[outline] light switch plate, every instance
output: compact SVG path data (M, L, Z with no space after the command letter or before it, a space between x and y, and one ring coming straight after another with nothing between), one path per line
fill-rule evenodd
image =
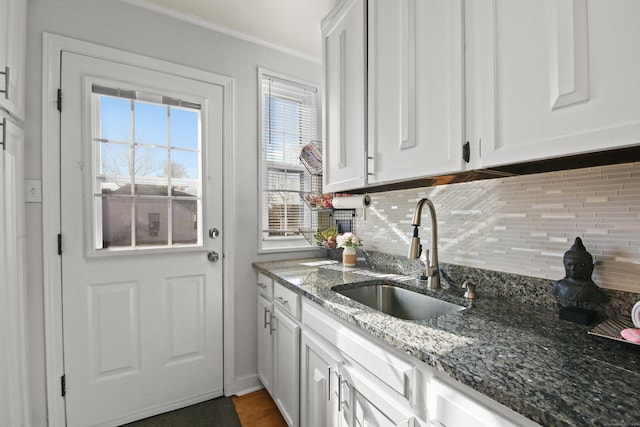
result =
M25 202L30 203L37 203L42 202L42 193L41 180L33 179L25 179Z

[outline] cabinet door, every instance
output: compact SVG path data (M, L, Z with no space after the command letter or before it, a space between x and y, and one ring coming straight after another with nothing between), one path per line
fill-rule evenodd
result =
M258 375L260 380L269 393L273 395L273 330L272 326L273 322L273 304L263 296L259 294L258 299L258 312L257 314L258 322L257 326L258 330Z
M339 4L338 9L323 22L323 46L325 89L325 100L323 116L325 133L323 184L325 192L343 191L363 187L366 183L365 159L366 155L365 139L366 101L366 0L346 0Z
M0 0L0 105L16 117L24 119L24 87L26 24L26 0Z
M3 118L0 113L0 142L4 142L4 149L0 145L0 343L0 426L15 427L29 425L28 418L25 334L25 288L24 251L25 240L24 229L23 164L24 134L22 129L7 120L1 125Z
M415 423L415 418L411 409L406 403L394 398L392 393L375 379L359 369L351 365L344 365L341 371L342 398L344 402L342 408L344 412L343 418L348 426L353 427L375 426L380 427L412 427Z
M368 184L376 184L463 171L462 147L464 143L463 122L463 23L462 0L370 0L368 10L368 157Z
M515 2L507 0L474 0L467 2L468 36L472 54L467 62L475 75L473 82L478 98L471 114L476 115L477 125L474 134L481 142L481 166L485 167L578 154L635 145L640 142L640 89L637 81L640 74L640 57L637 53L637 42L640 38L640 2L632 0L524 0Z
M274 389L273 397L279 409L289 426L299 426L299 384L300 326L277 307L274 311Z
M301 409L301 425L308 427L335 427L339 426L338 373L340 365L338 355L330 350L329 346L323 342L312 333L303 330L301 346L301 391L300 395Z

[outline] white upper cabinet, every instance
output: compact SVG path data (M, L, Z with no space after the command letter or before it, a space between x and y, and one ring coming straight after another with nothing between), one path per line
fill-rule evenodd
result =
M635 0L522 0L515 2L507 0L474 0L467 2L467 38L470 46L467 64L472 92L468 98L469 136L475 141L481 140L481 167L504 165L631 146L640 143L640 57L637 46L640 39L640 2Z
M24 119L25 101L25 88L24 83L25 61L26 19L26 0L0 0L0 107L6 110L14 116L20 119Z
M341 191L364 187L366 180L365 162L366 118L366 0L347 0L340 3L338 7L323 21L322 28L325 75L324 120L325 131L323 188L327 192Z
M640 0L391 0L343 0L324 22L325 74L325 188L327 192L352 190L460 172L603 151L640 145L640 56L636 54L640 31ZM470 141L470 154L464 162L462 145Z
M462 147L464 143L463 64L464 51L463 30L464 21L462 0L368 0L368 183L372 185L462 171L465 166L462 156Z

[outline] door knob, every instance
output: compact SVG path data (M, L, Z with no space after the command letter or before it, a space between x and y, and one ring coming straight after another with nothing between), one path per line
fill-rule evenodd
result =
M219 259L219 255L217 252L213 251L209 251L207 255L208 260L211 262L217 262Z

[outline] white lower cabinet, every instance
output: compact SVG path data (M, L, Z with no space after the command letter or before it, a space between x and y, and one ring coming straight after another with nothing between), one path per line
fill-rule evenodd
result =
M257 317L258 341L258 377L273 399L288 425L294 427L299 425L299 412L300 350L299 295L277 283L263 274L259 274L257 284L259 288Z
M384 427L393 427L397 426L408 427L414 426L415 417L409 405L396 397L393 392L389 390L374 377L355 364L345 363L340 372L340 383L342 388L343 416L346 425L350 427L375 426Z
M258 274L257 282L258 290L258 310L257 314L258 352L258 376L260 380L269 393L273 395L273 294L273 280L262 274Z
M409 427L540 427L536 423L480 393L448 377L444 376L422 362L377 341L358 329L335 317L317 304L302 298L298 294L260 274L258 282L260 293L258 300L258 364L259 376L290 427L390 427L394 426Z
M274 362L274 384L272 397L289 426L299 426L299 383L300 325L276 306L274 310L274 327L273 340L274 350L273 354Z
M300 407L301 411L301 425L307 427L334 427L340 425L339 416L342 409L339 405L340 393L338 386L340 377L339 373L342 362L341 356L334 351L315 334L305 329L302 333L301 346L301 377L300 381L301 393Z
M301 371L301 425L306 427L365 426L414 426L414 414L408 404L397 397L396 393L369 372L312 331L304 330L302 334Z
M301 426L356 427L368 426L445 427L540 427L536 423L474 390L450 378L444 378L431 367L418 360L383 345L356 328L338 319L316 304L302 300L301 405Z
M303 326L301 376L301 426L337 426L346 427L373 426L416 426L416 416L412 401L419 393L414 394L416 371L412 366L386 350L376 346L311 304L303 300Z
M273 393L273 303L264 296L259 294L258 299L258 375L260 380L269 393Z

